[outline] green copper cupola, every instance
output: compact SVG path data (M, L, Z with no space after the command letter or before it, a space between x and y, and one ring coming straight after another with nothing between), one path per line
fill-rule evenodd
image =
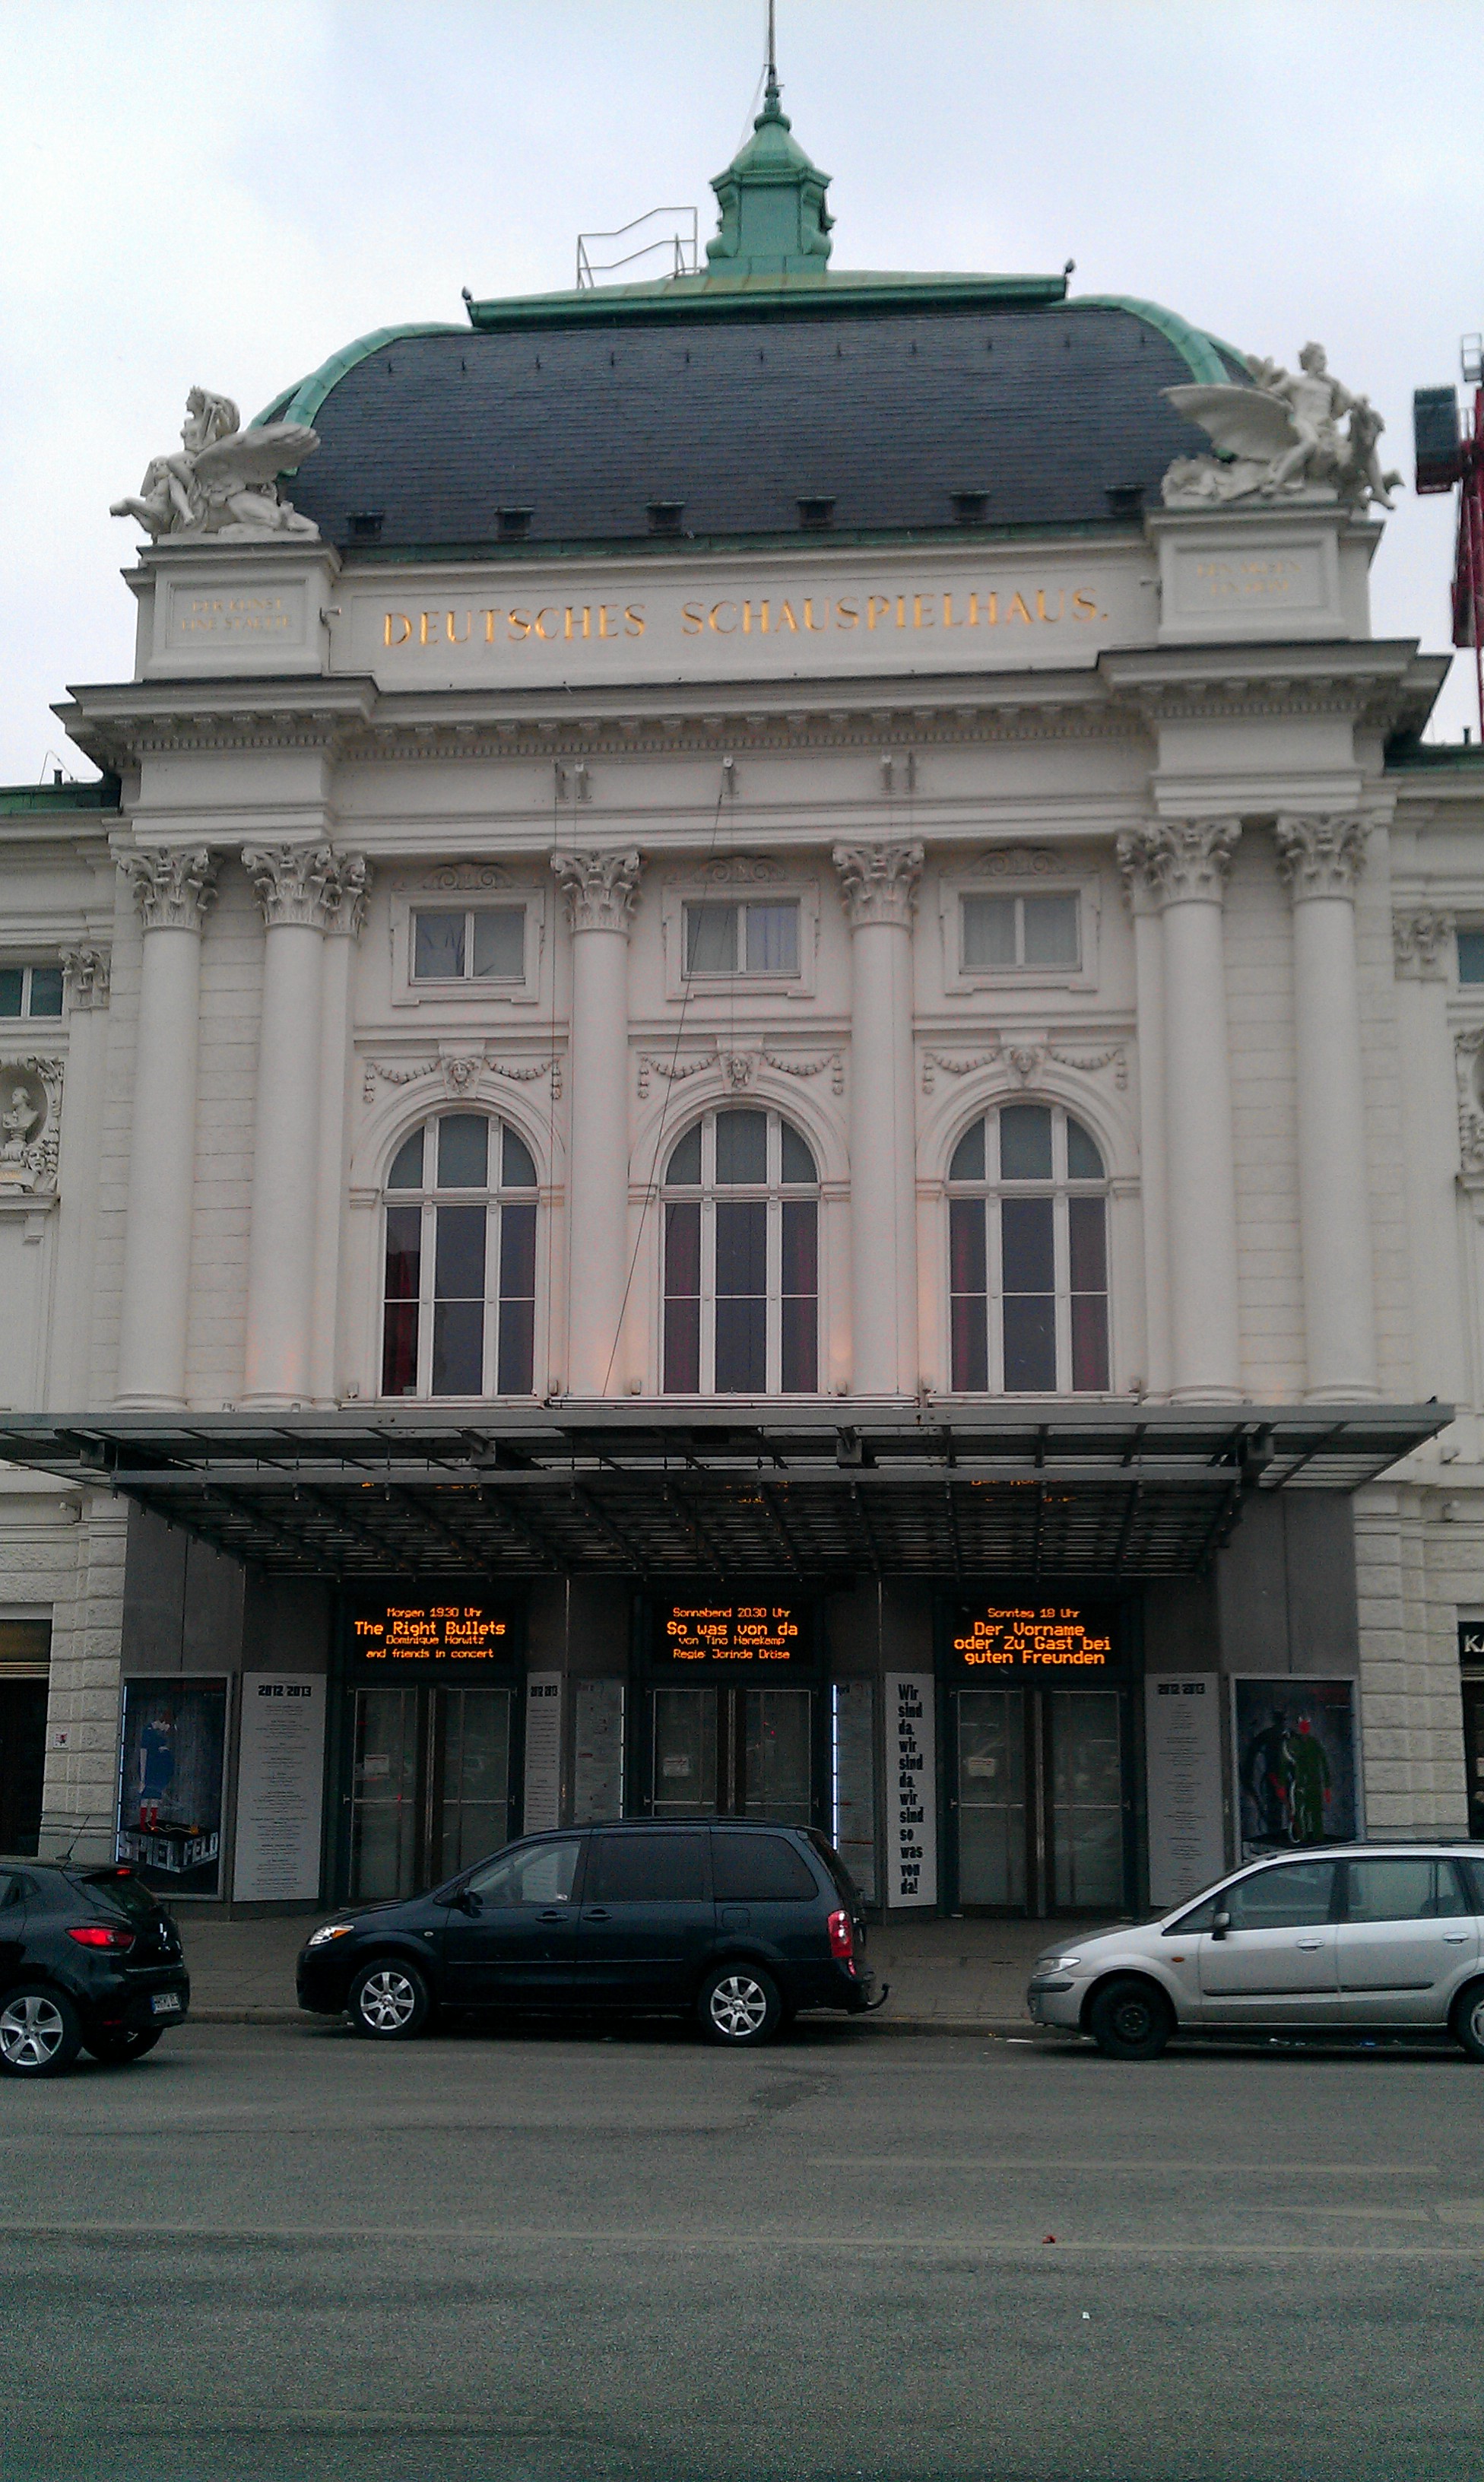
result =
M832 220L824 203L830 176L819 171L793 137L789 119L782 112L776 69L769 60L763 110L756 119L752 134L726 171L713 180L721 214L720 229L706 249L709 265L717 272L729 275L821 274L829 255Z

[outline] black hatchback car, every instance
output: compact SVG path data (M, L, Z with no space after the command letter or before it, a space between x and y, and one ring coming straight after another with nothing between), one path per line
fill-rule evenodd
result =
M35 2077L57 2073L70 2066L83 2046L100 2063L124 2063L142 2058L189 2011L190 1982L175 1923L134 1871L122 1864L99 1866L0 1858L0 2073Z
M831 1846L817 1832L773 1824L691 1822L602 1825L526 1837L427 1894L354 1910L314 1931L298 1961L299 2004L314 2014L348 2014L357 2033L378 2040L406 2039L425 2029L436 2009L612 2009L697 2014L704 2034L724 2046L760 2046L800 2009L865 2010L873 2004L873 1976L864 1964L865 1925L859 1894Z

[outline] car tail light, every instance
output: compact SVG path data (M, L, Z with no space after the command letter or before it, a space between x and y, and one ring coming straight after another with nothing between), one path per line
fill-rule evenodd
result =
M851 1920L847 1911L838 1910L829 1914L828 1930L832 1956L848 1963L853 1959L853 1936Z
M68 1935L74 1941L87 1947L116 1951L126 1951L135 1944L135 1934L132 1930L91 1924L69 1928Z

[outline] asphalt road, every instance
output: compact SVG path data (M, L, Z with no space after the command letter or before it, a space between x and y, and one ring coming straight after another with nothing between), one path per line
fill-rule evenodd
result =
M186 2027L142 2065L0 2091L0 2477L13 2482L272 2482L354 2475L356 2482L667 2482L1128 2476L1142 2482L1420 2482L1484 2475L1484 2359L1477 2348L1484 2266L1484 2073L1452 2055L1175 2052L1152 2067L979 2038L903 2038L825 2022L759 2056L719 2056L676 2028L457 2035L378 2051L336 2028Z

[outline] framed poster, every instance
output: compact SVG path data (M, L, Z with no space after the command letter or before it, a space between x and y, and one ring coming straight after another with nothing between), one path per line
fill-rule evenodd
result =
M555 1828L560 1823L560 1787L562 1677L559 1672L533 1672L527 1676L524 1769L524 1833L528 1835Z
M221 1886L221 1837L227 1686L225 1678L135 1677L124 1682L117 1858L132 1862L149 1887L172 1896L218 1896Z
M1235 1677L1233 1680L1234 1748L1239 1845L1242 1860L1314 1844L1354 1839L1359 1833L1355 1680L1289 1676L1273 1677Z
M1211 1674L1148 1677L1144 1682L1150 1903L1161 1909L1179 1904L1220 1876L1225 1866L1218 1676Z
M573 1824L582 1825L600 1820L616 1820L623 1816L623 1782L625 1682L621 1677L579 1678L575 1685L575 1712Z
M891 1908L937 1906L935 1681L932 1672L886 1675L887 1863L886 1905Z
M232 1895L247 1902L314 1901L320 1892L323 1789L327 1683L323 1676L246 1673L242 1682Z

